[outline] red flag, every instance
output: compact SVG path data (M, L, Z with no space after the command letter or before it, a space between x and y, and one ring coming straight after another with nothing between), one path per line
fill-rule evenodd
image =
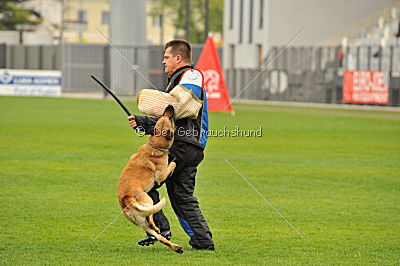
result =
M196 68L202 71L204 78L204 85L206 89L207 98L208 102L208 111L232 111L232 107L230 104L230 100L229 95L222 73L221 65L219 59L216 47L215 46L212 37L208 37L197 64Z

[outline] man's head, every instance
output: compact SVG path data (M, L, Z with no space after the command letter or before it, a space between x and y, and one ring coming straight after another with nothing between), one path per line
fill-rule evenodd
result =
M170 76L178 69L183 66L190 65L191 59L191 46L187 41L183 40L173 40L165 44L165 50L163 63L165 67L165 73Z

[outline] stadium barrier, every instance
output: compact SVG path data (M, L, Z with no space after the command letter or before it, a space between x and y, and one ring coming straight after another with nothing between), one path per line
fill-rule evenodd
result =
M368 46L348 47L344 49L340 47L288 47L273 61L274 57L280 53L283 47L272 47L260 67L256 69L225 69L225 79L231 96L240 99L248 99L325 103L343 103L343 75L346 70L362 70L383 71L389 74L388 86L389 90L389 106L400 106L400 46L390 46L383 48L379 46ZM160 90L165 87L167 81L162 64L163 46L118 46L120 50L140 72L136 71L109 45L65 43L61 46L44 46L0 45L0 67L11 69L30 69L61 70L63 92L71 92L86 93L99 92L99 88L90 80L90 74L94 74L112 88L117 95L134 96L140 89L155 87ZM193 45L193 62L198 61L203 45ZM222 47L218 47L220 58L222 64ZM267 65L266 69L260 73Z
M400 59L400 46L391 46L384 48L377 46L347 47L344 51L339 47L288 47L282 51L283 47L272 47L262 65L257 70L251 69L227 69L225 73L228 87L233 98L244 99L270 100L324 103L343 103L343 76L346 71L382 71L387 74L385 81L388 88L389 100L388 105L399 106L400 102ZM262 71L267 66L269 67Z

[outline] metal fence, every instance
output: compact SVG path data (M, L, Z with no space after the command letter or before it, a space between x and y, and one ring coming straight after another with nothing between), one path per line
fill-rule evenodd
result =
M343 48L339 47L296 47L286 48L277 59L273 61L270 66L273 69L286 69L290 71L297 70L315 71L333 68L340 68L348 70L378 70L396 72L400 72L400 46L394 46L382 47L378 45L372 45L368 46L355 46ZM268 58L270 60L276 56L284 47L273 47L270 51Z
M290 101L331 103L342 103L342 84L344 70L378 70L387 71L390 75L390 105L400 105L400 46L383 47L370 46L349 47L343 50L339 47L289 47L282 51L283 47L275 47L271 48L262 66L257 69L226 69L223 73L232 98L248 99ZM26 46L16 45L12 46L0 45L0 67L16 69L54 69L61 70L63 74L63 92L99 92L100 88L91 79L89 75L93 74L110 86L118 95L133 96L141 89L154 87L161 90L166 86L167 78L162 64L163 56L163 46L118 46L118 48L134 66L129 63L112 47L105 45L83 44L65 44L61 46ZM193 45L193 62L197 62L203 47L202 45ZM218 47L221 63L222 48Z
M240 99L250 99L326 103L342 103L343 74L345 70L379 70L386 71L390 74L389 89L389 97L390 105L399 106L400 102L400 46L382 48L371 46L345 48L344 52L340 47L291 47L282 51L283 47L273 47L265 58L263 66L256 70L252 69L229 69L225 71L226 80L231 96Z
M100 87L91 80L90 75L93 74L110 86L117 95L130 96L136 95L139 90L147 88L154 88L162 90L166 86L167 80L162 63L164 50L162 46L116 46L122 55L117 50L110 46L105 45L81 44L64 44L62 57L63 87L63 92L98 92ZM201 54L202 46L192 46L193 61L196 62ZM219 48L221 55L223 48Z
M6 44L0 44L0 68L6 68L6 46L7 48Z
M49 45L8 45L2 44L0 47L0 68L19 69L32 69L55 70L61 70L61 47L57 46Z
M91 73L102 80L107 80L108 75L105 71L105 66L107 61L105 56L106 46L102 45L84 44L63 44L62 49L62 86L63 92L98 92L99 89L90 77Z
M129 64L118 52L117 50L109 46L107 48L110 60L109 69L107 70L110 74L110 85L117 94L122 95L136 95L139 90L147 88L155 88L161 90L165 88L167 84L167 77L164 72L164 67L162 64L164 51L163 46L138 46L134 47L130 46L118 46L118 48L121 52L133 65ZM192 56L193 62L197 62L203 47L202 45L194 45L192 48ZM222 48L218 48L221 55L222 53Z

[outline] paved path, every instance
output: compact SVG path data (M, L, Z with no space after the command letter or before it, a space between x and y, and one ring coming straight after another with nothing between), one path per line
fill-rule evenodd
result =
M366 110L372 110L387 111L400 112L400 107L378 106L366 105L344 104L337 104L315 103L292 102L276 101L254 100L236 100L232 103L255 104L271 105L286 106L294 106L305 107L322 108L343 109ZM104 99L104 93L63 93L61 97L72 98L76 98L99 99ZM134 100L137 98L134 96L121 96L120 98L124 100ZM110 95L105 99L113 99Z

